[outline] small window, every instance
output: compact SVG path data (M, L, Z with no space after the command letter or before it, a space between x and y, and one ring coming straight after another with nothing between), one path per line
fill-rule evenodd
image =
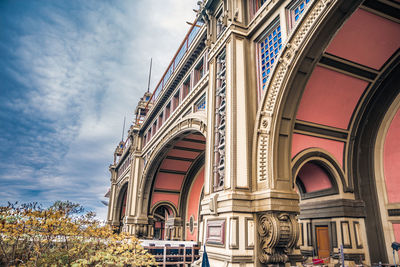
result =
M172 106L173 111L177 109L176 108L179 106L180 100L180 91L178 90L176 94L174 96L172 100L173 108Z
M195 68L194 73L194 85L197 84L204 75L204 69L203 58Z
M158 129L160 129L163 123L163 113L161 113L158 119Z
M268 28L263 37L258 44L258 60L259 74L260 88L259 97L265 89L266 84L271 74L272 69L276 62L279 53L282 47L282 42L281 29L280 25L279 20L274 21Z
M204 94L196 103L195 106L195 112L203 110L205 110L206 106L206 99Z
M190 75L184 83L183 82L182 89L182 99L185 99L188 94L189 94L190 90Z
M152 129L153 137L156 133L157 129L157 120L156 120L153 125Z
M288 21L289 31L292 29L301 18L303 16L304 12L309 4L313 1L311 0L295 0L287 7Z
M171 103L168 103L165 109L165 114L164 112L165 116L165 120L167 120L169 118L171 110Z

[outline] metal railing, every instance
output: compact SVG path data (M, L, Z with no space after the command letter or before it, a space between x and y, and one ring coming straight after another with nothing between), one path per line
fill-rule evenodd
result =
M150 244L143 247L151 254L155 257L156 262L157 266L185 266L192 263L200 258L199 251L200 247L196 245L186 246L185 244L173 245L168 244L160 245Z
M203 23L196 19L189 30L174 56L156 87L146 105L145 109L147 110L149 103L153 103L156 101L167 84L170 78L173 74L186 53L195 39L197 35L200 31ZM139 120L135 123L139 124L141 123ZM141 121L145 120L143 118Z

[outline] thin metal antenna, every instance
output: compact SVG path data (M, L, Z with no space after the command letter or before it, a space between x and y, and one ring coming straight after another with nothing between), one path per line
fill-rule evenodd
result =
M152 65L152 59L151 57L150 68L149 72L148 87L147 91L149 94L150 86L151 75Z
M126 116L124 116L123 130L122 133L122 140L120 141L124 141L124 136L125 126Z

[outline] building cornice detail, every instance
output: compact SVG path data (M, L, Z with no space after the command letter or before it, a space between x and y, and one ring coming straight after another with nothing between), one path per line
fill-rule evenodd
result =
M182 115L182 112L190 106L194 102L194 98L198 97L207 85L209 80L209 72L207 72L198 83L197 83L195 87L177 108L164 124L162 126L151 139L147 145L142 149L142 156L147 155L153 148L159 142L160 138L164 139L164 136L170 132L170 127L176 124L176 120L178 120L178 117Z

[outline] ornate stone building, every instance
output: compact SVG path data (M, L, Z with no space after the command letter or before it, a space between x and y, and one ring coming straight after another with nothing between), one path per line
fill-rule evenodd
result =
M114 163L110 166L111 182L108 223L144 239L192 240L206 245L211 266L253 266L298 261L314 255L322 258L332 256L329 262L336 262L341 244L347 264L362 263L393 263L391 243L400 240L400 102L400 2L395 0L205 0L199 2L198 18L182 43L153 93L148 93L139 101L127 140L120 143L115 152Z

